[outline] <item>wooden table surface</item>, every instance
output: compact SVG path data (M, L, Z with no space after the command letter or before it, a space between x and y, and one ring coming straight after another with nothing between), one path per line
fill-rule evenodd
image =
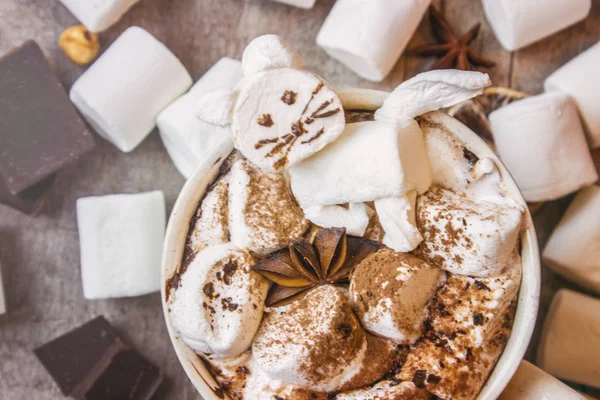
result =
M83 297L79 263L79 247L75 208L76 199L83 196L138 192L157 189L164 191L170 210L184 182L173 166L155 131L132 153L124 154L100 138L96 150L86 158L59 173L43 214L34 219L0 205L0 265L6 291L8 314L0 317L0 398L36 400L62 398L55 384L34 357L31 350L99 314L104 314L132 344L163 370L167 380L158 397L162 399L200 399L180 367L167 335L158 293L135 298L88 301ZM315 45L315 36L335 0L319 0L312 10L302 10L266 0L143 0L100 37L103 50L128 26L138 25L148 30L174 52L196 79L222 56L240 57L245 45L256 36L267 33L276 33L286 38L303 56L307 68L323 76L335 85L390 89L419 72L427 70L435 60L402 56L388 79L378 84L363 80L329 57ZM600 39L600 0L595 0L591 14L585 21L515 53L504 52L486 23L479 0L435 0L436 4L461 34L477 22L482 21L481 33L473 46L499 63L489 72L495 85L506 86L532 93L540 93L544 77ZM35 39L55 66L59 79L69 88L84 70L68 61L56 45L60 32L78 21L56 0L0 0L0 55L28 39ZM546 205L536 219L542 245L569 202L569 198ZM554 290L568 284L544 268L544 285L539 320L542 320ZM428 22L423 21L409 46L425 43L433 40ZM536 332L527 356L532 359L538 339Z

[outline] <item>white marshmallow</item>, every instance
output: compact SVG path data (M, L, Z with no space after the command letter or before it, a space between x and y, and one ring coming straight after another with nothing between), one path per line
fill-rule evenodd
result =
M274 34L269 34L258 37L248 44L243 53L242 60L242 67L245 76L250 76L270 69L285 68L290 68L301 69L303 65L302 59L298 53L288 45L286 41Z
M70 92L70 98L84 117L100 136L111 142L122 151L127 152L132 150L151 132L155 125L156 118L163 109L188 89L192 83L191 77L180 62L165 46L140 27L129 27L75 83Z
M369 224L370 218L367 210L367 206L363 203L350 203L347 208L339 205L318 206L314 206L304 209L305 217L313 223L324 228L346 228L347 234L355 236L363 236Z
M160 267L165 226L165 203L163 193L159 191L137 194L121 194L77 199L77 217L79 232L81 255L81 268L84 296L88 299L96 299L137 296L158 291L160 287Z
M416 191L409 191L406 195L399 197L395 197L380 199L374 202L375 208L381 224L385 232L385 236L382 243L398 252L409 252L414 250L424 238L416 227L415 213L416 199L417 194Z
M597 106L600 94L600 79L598 76L598 65L600 65L600 42L596 44L567 63L557 70L544 81L544 87L545 91L553 91L557 90L570 94L576 102L588 134L590 144L592 148L600 147L600 112Z
M1 272L1 268L0 271L0 315L4 314L6 311L6 304L4 292L2 277Z
M342 136L319 152L294 166L290 170L292 189L297 199L303 208L319 205L328 205L370 201L388 197L400 197L412 189L422 194L431 184L431 173L421 130L415 120L405 120L394 124L383 122L367 122L348 124Z
M525 200L532 202L556 199L595 182L598 178L586 140L575 104L568 95L558 92L554 92L530 97L514 102L491 113L489 117L498 153L516 181L524 195Z
M536 363L539 367L556 377L596 388L600 388L600 338L600 300L595 298L565 289L561 289L554 297L546 318L538 351Z
M513 51L526 46L563 29L583 19L589 14L591 7L591 0L556 0L534 1L512 0L483 0L484 12L498 40L506 50Z
M138 0L60 0L63 5L68 8L71 13L92 32L99 32L106 29L118 21Z
M509 263L517 243L521 225L522 213L520 209L504 205L481 201L472 201L463 195L435 186L417 200L417 225L424 238L418 250L423 259L443 269L456 274L480 277L489 277L501 275Z
M237 84L242 77L241 62L224 56L208 70L192 87L189 91L171 104L159 114L156 120L160 135L167 150L176 167L184 177L189 178L197 165L201 162L212 149L226 143L233 149L233 142L230 129L217 127L199 120L195 115L198 98L208 91L220 88L231 89Z
M319 151L342 134L345 124L345 119L342 104L336 93L325 85L322 79L310 73L290 68L278 68L265 71L244 79L240 85L240 90L233 113L232 131L236 148L240 150L244 156L265 171L280 170L291 166Z
M301 8L309 9L313 7L316 1L317 0L273 0L275 1L293 6Z
M240 248L247 249L259 254L266 254L287 246L289 241L299 238L306 230L309 224L300 208L294 200L285 177L279 173L264 173L246 160L239 160L232 166L229 188L228 218L231 241Z
M595 185L586 188L579 192L551 236L543 252L543 259L545 263L558 273L599 294L600 293L600 187Z
M180 284L173 296L169 307L173 325L187 345L197 352L212 354L216 357L236 357L250 347L263 315L265 300L269 286L267 281L258 274L250 270L254 260L250 253L238 249L230 242L209 247L197 254L181 277Z
M404 0L400 1L380 0L338 0L335 4L317 36L317 44L322 47L332 57L338 60L363 78L373 81L381 81L389 74L417 27L430 3L430 0Z
M506 388L497 400L538 400L542 399L547 400L586 400L583 396L565 384L528 362L524 360L520 363L519 367Z
M401 118L413 118L428 112L453 105L469 99L483 93L483 89L491 85L491 80L487 74L471 71L447 70L434 70L419 74L399 85L386 99L382 106L375 114L376 120L395 120Z
M429 315L428 309L436 291L445 280L445 273L438 268L433 267L412 255L399 253L385 247L370 255L358 264L353 271L349 291L349 298L353 308L365 329L376 335L387 339L399 344L413 344L423 334L425 327L425 321Z

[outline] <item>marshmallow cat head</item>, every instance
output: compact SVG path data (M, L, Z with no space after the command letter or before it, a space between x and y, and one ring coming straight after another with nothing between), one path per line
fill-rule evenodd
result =
M345 126L344 110L337 94L318 76L302 70L302 58L277 35L266 35L258 38L250 43L244 52L242 62L244 77L234 91L219 89L205 94L198 99L196 116L207 123L223 126L231 124L235 146L250 161L265 171L283 170L312 155L340 136Z

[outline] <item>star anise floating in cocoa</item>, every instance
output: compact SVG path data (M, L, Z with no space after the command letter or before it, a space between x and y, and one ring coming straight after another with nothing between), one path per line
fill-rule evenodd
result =
M312 289L321 285L343 283L348 281L348 277L354 266L365 258L379 249L380 243L359 237L347 236L344 228L333 228L319 231L315 236L313 243L304 238L291 241L288 248L272 253L251 268L274 283L266 299L266 306L280 306L288 304L302 297Z
M441 58L433 65L432 69L450 69L471 70L480 67L490 68L496 65L494 61L473 50L470 46L471 42L476 38L479 32L481 24L479 22L474 26L464 35L459 37L440 12L431 6L429 15L433 33L436 39L437 43L420 46L411 50L411 54L422 56L438 56Z

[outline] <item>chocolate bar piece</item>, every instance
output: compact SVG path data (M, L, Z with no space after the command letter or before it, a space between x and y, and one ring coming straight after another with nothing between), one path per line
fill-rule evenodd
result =
M32 41L28 41L0 59L0 133L0 177L13 196L19 194L57 172L61 168L74 161L93 149L95 145L94 139L78 115L68 96L38 45Z
M162 380L161 372L134 350L128 347L118 336L112 327L104 317L100 316L33 351L36 356L53 378L64 395L83 400L109 399L145 400L151 398L158 388Z
M32 215L36 215L40 212L44 205L50 188L56 176L52 175L41 182L29 188L17 195L12 194L1 177L0 178L0 203L9 206L26 214Z

